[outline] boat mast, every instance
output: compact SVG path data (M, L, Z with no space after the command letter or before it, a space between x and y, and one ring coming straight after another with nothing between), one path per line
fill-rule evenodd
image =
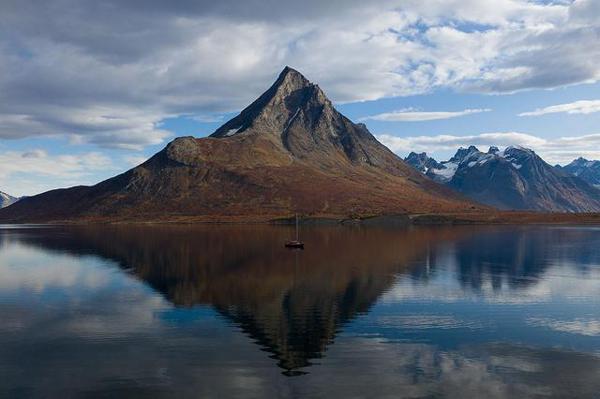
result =
M298 219L298 215L296 212L296 241L299 241L299 231L298 222L299 224Z

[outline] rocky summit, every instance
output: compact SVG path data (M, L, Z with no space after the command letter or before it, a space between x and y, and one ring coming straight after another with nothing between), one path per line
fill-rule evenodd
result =
M461 212L487 209L468 200L448 188L436 183L414 170L374 138L365 125L355 124L338 112L322 90L294 69L286 67L268 90L239 114L206 138L185 137L177 138L144 163L122 174L91 187L83 186L50 191L24 200L0 212L0 220L15 222L38 221L256 221L289 216L297 212L307 216L340 218L388 214Z
M412 152L405 158L405 162L412 166L420 172L425 173L432 168L437 169L443 167L436 160L432 158L427 156L426 152L418 153Z
M450 160L434 164L435 160L427 157L432 165L424 173L434 180L443 183L476 201L504 210L530 210L552 212L600 212L600 190L583 180L548 164L533 151L524 147L512 146L502 151L492 146L486 154L475 147L466 148L460 148Z
M562 167L562 169L566 172L572 175L576 176L585 181L599 188L600 188L600 161L596 160L591 161L581 157ZM557 165L558 168L561 168L561 167Z

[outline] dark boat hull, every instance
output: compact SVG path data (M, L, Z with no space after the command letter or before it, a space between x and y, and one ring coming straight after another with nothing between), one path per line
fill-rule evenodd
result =
M303 243L299 241L289 241L285 243L285 247L288 248L304 249L304 243Z

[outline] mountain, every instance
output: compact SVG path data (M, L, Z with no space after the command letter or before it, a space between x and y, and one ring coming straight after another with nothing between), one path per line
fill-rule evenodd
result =
M408 164L412 166L420 172L424 173L431 168L440 168L441 166L435 159L428 157L425 152L419 153L412 152L403 160Z
M0 191L0 208L3 208L8 206L18 201L19 199L15 197L13 197L5 193Z
M0 212L0 220L16 222L35 221L58 221L167 220L238 221L267 220L299 212L306 215L340 217L381 214L459 212L484 209L449 189L422 176L375 139L363 124L355 124L338 112L320 88L293 69L286 67L271 87L238 115L206 138L178 137L143 164L117 176L90 187L84 186L55 190L26 199Z
M459 166L466 158L475 153L480 152L474 145L467 148L459 148L455 155L447 161L441 162L431 167L425 172L427 176L440 183L448 183L453 177Z
M600 187L600 161L594 160L595 161L590 161L584 158L580 157L561 169L565 171L570 174L578 177L595 186ZM560 166L557 167L562 168Z
M492 146L487 153L481 152L475 146L460 148L451 159L428 168L425 174L436 181L441 182L474 200L501 209L530 210L556 212L600 212L600 191L580 178L571 175L544 162L534 151L521 147L509 147L502 151Z

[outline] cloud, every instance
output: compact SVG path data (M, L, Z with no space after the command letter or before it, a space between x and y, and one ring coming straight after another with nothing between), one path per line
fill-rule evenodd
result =
M179 115L215 115L238 110L262 92L286 64L297 68L322 87L337 102L364 101L390 96L424 93L440 88L492 93L554 87L600 80L599 12L594 0L577 0L571 4L534 2L522 0L402 0L362 2L357 0L309 1L300 4L296 1L187 1L171 2L128 0L118 1L54 0L41 3L31 0L5 0L0 15L0 139L49 135L102 146L133 149L164 142L169 134L160 128L160 120Z
M86 108L74 108L67 111L53 104L41 104L35 108L35 114L3 115L0 111L0 138L11 139L43 135L48 136L63 136L69 138L71 142L79 144L90 143L109 148L117 148L133 150L141 150L144 146L159 144L172 135L170 132L159 128L155 115L133 110L126 107L91 106Z
M600 321L593 319L577 319L568 321L545 318L534 317L527 319L527 323L533 326L538 327L547 328L554 331L586 336L600 336Z
M362 121L370 120L387 121L396 121L407 122L426 121L448 119L459 117L467 115L491 111L491 109L467 109L462 111L450 112L443 112L439 111L435 112L430 112L416 111L411 108L369 116L359 119Z
M35 149L22 153L21 157L25 158L42 158L47 157L47 153L45 150L41 149Z
M223 117L223 115L196 115L188 117L188 118L195 121L203 123L213 123L224 122Z
M462 320L451 316L427 314L421 314L419 315L385 316L378 317L376 320L377 324L386 328L394 328L410 330L444 329L444 330L453 329L478 329L482 328L482 325L478 323L466 320Z
M134 155L127 155L123 157L124 161L129 165L133 167L137 166L145 162L148 158L149 157Z
M67 187L84 183L90 184L95 183L120 170L111 158L99 152L89 152L69 155L63 154L53 155L42 149L33 149L22 152L16 151L0 152L0 186L2 190L17 196L34 194L59 187Z
M402 156L412 151L419 152L425 152L434 156L438 153L453 151L460 147L467 147L471 145L479 146L481 151L490 146L503 147L517 145L533 149L547 162L551 164L565 164L580 156L590 159L600 159L600 134L595 134L571 137L543 138L529 134L517 132L490 132L480 134L459 136L459 135L415 136L402 137L386 134L377 135L378 140L395 152Z
M546 140L532 135L515 132L494 132L492 133L483 133L475 135L467 135L463 136L449 135L423 136L399 137L385 134L376 136L378 139L392 150L399 153L409 151L426 151L455 150L459 147L465 147L470 145L483 146L495 145L498 146L521 145L527 147L537 147L547 144Z
M551 106L543 108L539 108L534 111L519 114L519 116L540 116L548 114L558 113L577 114L588 114L593 113L600 112L600 100L582 100L575 102Z

